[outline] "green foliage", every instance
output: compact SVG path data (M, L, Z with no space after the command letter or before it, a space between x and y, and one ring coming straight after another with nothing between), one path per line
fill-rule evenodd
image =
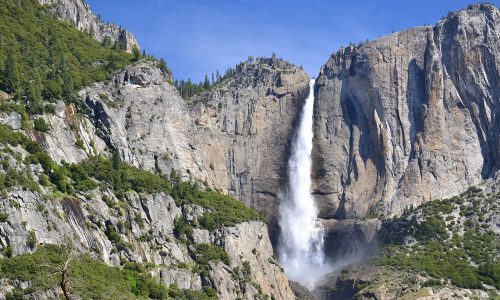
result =
M63 264L64 252L62 248L54 245L46 245L39 248L38 251L33 254L24 254L14 257L0 260L0 277L13 280L30 281L35 289L50 286L54 286L57 284L58 280L57 276L51 274L53 270L52 270L46 266L60 266Z
M138 47L136 46L134 46L132 50L132 53L134 61L138 61L141 57L141 53Z
M247 261L243 261L242 265L243 267L242 271L243 279L242 277L243 282L250 282L251 280L251 267L249 262Z
M8 219L9 215L6 213L0 213L0 222L6 222Z
M93 178L103 183L106 183L109 188L111 188L118 197L123 197L126 191L131 191L153 193L164 192L169 193L171 189L171 185L166 177L143 170L121 163L116 159L110 160L101 156L94 157L77 165L74 165L71 174L73 174L77 171L85 178Z
M161 58L158 63L157 67L161 70L166 74L171 76L172 75L172 71L168 66L166 62L163 58Z
M47 104L45 105L44 106L44 112L50 114L54 114L56 113L56 109L55 105L51 104Z
M75 143L75 145L79 148L83 150L85 150L84 144L82 139L77 139Z
M380 232L381 239L385 244L377 261L380 265L396 267L401 270L422 273L436 279L449 279L453 285L465 288L482 288L483 283L499 287L500 268L497 260L500 246L497 241L497 236L485 226L479 226L484 220L481 216L483 212L489 209L487 198L482 194L482 190L477 187L473 187L459 197L428 202L415 209L409 210L401 217L385 223ZM416 240L416 244L410 246L403 243L405 236L413 236ZM461 216L465 216L463 223L455 222L455 215L458 209ZM456 230L453 226L463 226L463 234ZM455 232L449 234L447 228ZM449 225L445 224L445 218Z
M191 251L191 255L197 264L197 271L203 276L208 277L209 272L211 268L210 266L210 262L215 261L221 261L227 265L230 265L229 257L225 251L221 248L215 245L202 243L203 244L195 244L194 247L195 251Z
M137 269L111 267L100 261L85 256L72 258L69 264L68 275L71 286L71 293L83 299L135 299L140 298L167 299L168 291L166 287L159 283L143 270L138 271ZM60 274L54 271L55 267L62 268L69 256L68 252L64 248L53 245L43 245L33 254L24 254L16 257L0 260L0 278L32 282L30 288L18 293L23 294L29 294L37 291L55 287L60 284Z
M201 227L209 230L213 230L223 226L232 226L246 221L257 220L263 220L262 216L256 211L248 207L243 203L229 196L211 191L199 191L189 199L190 202L201 206L210 210L210 212L206 213L198 219L198 221Z
M31 230L28 232L26 244L30 249L35 249L35 248L37 244L37 239L36 234L34 230Z
M4 256L8 258L12 257L13 253L13 248L10 244L9 246L5 247L2 252L3 252Z
M176 184L174 179L171 193L178 205L187 204L195 204L203 207L211 211L206 213L198 219L199 224L201 228L212 230L225 226L230 226L247 221L258 220L263 220L263 218L258 212L253 209L249 208L243 203L229 196L209 190L203 191L199 189L197 185L186 182L180 182ZM171 179L174 177L171 174Z
M169 297L173 299L192 300L213 300L218 299L217 297L217 293L213 289L206 287L205 287L200 291L185 290L179 289L177 285L173 284L169 287L169 291L168 293Z
M416 238L420 240L442 239L446 239L448 236L445 226L444 220L439 216L431 216L424 221L417 227Z
M21 187L26 190L39 191L39 187L37 183L32 179L30 174L26 171L18 171L14 169L10 169L4 174L0 174L0 190L7 188L17 187Z
M36 118L33 123L34 127L35 130L39 132L45 133L48 132L49 127L48 126L48 125L43 118Z
M207 244L201 243L203 244L196 244L195 247L196 250L195 259L199 264L207 264L211 261L215 261L219 260L223 262L228 265L230 264L229 257L225 251L221 248L217 246L211 244Z
M34 0L3 0L0 9L0 30L1 34L0 61L5 63L0 76L0 86L9 91L15 91L18 99L26 95L30 101L30 113L41 113L44 107L39 104L42 99L50 100L57 98L63 98L68 101L74 100L74 91L93 82L106 80L114 71L124 66L132 61L132 55L102 46L96 41L70 24L56 19Z
M233 76L236 72L234 68L229 68L222 77L218 70L215 75L212 72L211 77L211 81L209 80L208 75L205 75L204 81L197 83L193 83L190 78L187 81L183 80L175 80L174 84L179 91L181 95L184 99L188 99L194 95L209 90L216 85L229 78Z
M102 156L93 157L80 163L71 165L67 164L59 165L54 162L46 152L20 132L15 132L9 126L0 124L0 143L15 146L22 145L30 154L25 161L30 164L41 164L46 177L40 177L40 183L46 186L50 183L63 193L72 193L76 191L90 191L101 185L112 190L118 198L123 198L127 191L145 192L150 194L162 192L172 195L178 204L193 204L200 205L210 211L199 218L200 227L212 230L224 226L232 226L242 222L263 219L256 211L247 207L241 202L229 196L208 190L202 192L196 183L183 182L175 172L170 175L170 179L163 175L143 170L121 163L117 151L113 153L112 159L108 159ZM0 176L0 185L8 187L19 185L34 190L38 189L38 184L32 180L27 175L10 171L5 175ZM185 230L180 234L186 234Z
M466 259L466 253L461 249L449 249L448 245L435 241L430 241L415 251L409 253L400 247L394 246L390 246L384 249L385 255L379 261L380 264L394 266L400 269L412 271L422 272L434 278L447 278L451 280L451 283L457 286L467 288L481 288L481 283L474 267L472 267Z
M106 223L106 228L105 233L109 240L114 243L118 251L123 251L131 247L129 245L124 241L123 241L120 235L117 231L114 225L109 222Z
M488 284L496 287L496 289L500 289L500 263L499 263L488 262L484 264L479 266L478 271L480 277L482 281Z
M183 218L180 218L175 220L174 227L174 235L180 240L185 243L189 240L191 240L192 239L193 229L191 225Z
M19 132L15 132L9 125L4 124L0 124L0 144L8 144L14 147L21 145L24 149L28 151L28 148L33 149L39 146L35 143L31 141L23 134Z

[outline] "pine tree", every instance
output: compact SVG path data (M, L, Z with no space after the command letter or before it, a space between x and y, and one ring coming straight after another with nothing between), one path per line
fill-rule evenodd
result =
M134 46L132 50L133 58L134 56L134 61L138 61L141 57L141 53L138 47L136 46Z
M27 92L28 100L28 109L31 114L43 114L42 93L43 88L42 83L40 76L37 71L32 74L32 79L29 83Z
M101 45L106 48L111 48L112 44L112 40L111 40L110 36L105 36L103 40L102 41Z
M159 65L158 66L164 73L171 74L171 71L167 65L166 61L165 61L162 57L159 62Z
M205 75L204 81L203 83L203 87L206 91L207 90L210 88L210 83L208 77L208 75Z
M119 154L117 150L114 150L112 153L112 166L115 170L119 169L121 162Z
M219 83L221 82L221 76L219 71L217 69L216 74L216 82Z
M7 54L5 65L4 74L5 82L8 86L13 92L17 92L17 96L20 97L20 79L19 68L16 53L14 47L9 47Z
M64 52L62 53L61 62L61 71L63 82L63 97L64 97L66 101L71 101L73 100L74 92L74 83L67 64Z

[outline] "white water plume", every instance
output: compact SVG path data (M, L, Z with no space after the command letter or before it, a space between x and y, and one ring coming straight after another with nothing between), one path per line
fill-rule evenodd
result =
M319 278L332 270L326 263L323 246L323 230L317 219L318 211L311 190L311 168L312 164L311 157L313 133L314 79L310 81L309 94L304 106L297 131L293 137L291 157L288 162L288 174L289 180L286 193L282 198L280 210L281 214L280 225L281 229L280 252L280 259L286 273L291 280L298 282L311 290Z

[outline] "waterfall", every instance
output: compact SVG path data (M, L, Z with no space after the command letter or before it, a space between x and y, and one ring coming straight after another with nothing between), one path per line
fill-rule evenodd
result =
M312 163L311 158L313 130L314 86L316 80L312 79L309 84L309 95L305 103L297 130L293 138L291 156L288 162L288 185L285 194L281 196L280 217L281 234L280 245L280 260L288 277L292 280L300 283L307 288L312 289L316 281L323 275L329 272L329 268L325 262L325 257L323 249L323 230L317 219L318 214L311 188L311 169Z

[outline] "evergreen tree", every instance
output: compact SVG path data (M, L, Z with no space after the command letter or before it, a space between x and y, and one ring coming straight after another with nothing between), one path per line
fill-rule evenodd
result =
M105 36L101 44L103 47L107 48L111 48L112 44L111 38L109 36Z
M61 71L63 82L63 97L64 97L66 101L71 101L73 100L74 92L74 82L69 70L64 52L62 53L61 62Z
M158 66L164 73L168 74L172 74L172 73L166 62L162 57L159 62Z
M5 64L4 75L6 85L13 91L17 92L17 93L20 98L20 78L18 62L16 54L14 47L9 47L8 50Z
M118 150L114 150L112 153L112 165L113 169L118 170L120 168L121 162L121 161Z
M113 47L114 50L122 51L126 50L126 43L122 40L116 40Z
M216 82L219 83L221 82L221 76L219 71L217 69L216 74Z
M31 114L43 114L42 91L43 88L41 79L37 71L32 74L32 80L29 81L27 93L28 99L28 109Z
M204 80L203 85L203 89L208 90L211 86L207 75L206 74Z
M138 61L141 57L141 53L138 47L136 46L134 46L132 50L133 57L134 61Z

